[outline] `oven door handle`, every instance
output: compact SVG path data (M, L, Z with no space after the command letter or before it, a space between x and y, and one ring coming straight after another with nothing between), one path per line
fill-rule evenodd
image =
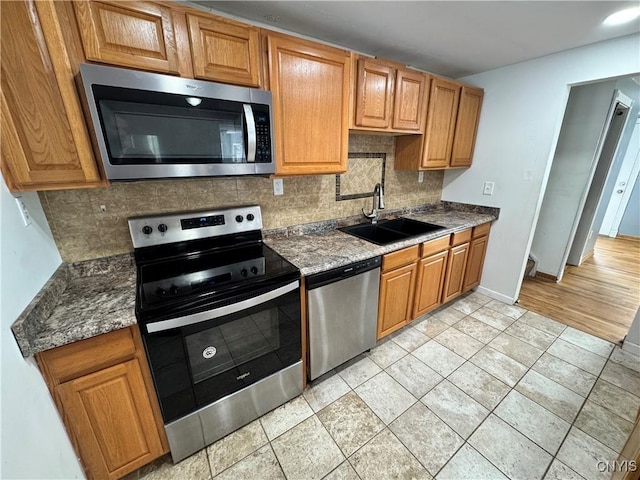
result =
M300 287L300 281L297 280L288 284L252 298L214 309L185 316L150 323L146 325L148 333L154 333L195 324L238 312L267 302L284 295Z

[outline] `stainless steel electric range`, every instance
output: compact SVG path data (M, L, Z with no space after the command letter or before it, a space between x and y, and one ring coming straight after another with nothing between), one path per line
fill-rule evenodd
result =
M236 208L130 218L129 226L134 247L138 278L137 283L136 311L157 393L174 462L179 461L296 396L302 392L300 271L263 243L261 211L259 205Z

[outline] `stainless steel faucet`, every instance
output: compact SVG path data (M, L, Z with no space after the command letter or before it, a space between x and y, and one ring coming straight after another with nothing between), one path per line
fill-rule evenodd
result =
M384 209L384 195L382 187L380 183L377 183L374 188L373 195L373 208L371 213L366 213L363 207L362 211L365 217L371 220L371 224L376 224L378 219L378 209Z

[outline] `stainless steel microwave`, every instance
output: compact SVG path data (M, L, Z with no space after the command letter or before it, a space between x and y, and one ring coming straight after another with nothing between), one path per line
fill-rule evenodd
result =
M86 64L81 64L80 76L105 173L109 180L127 180L209 176L267 175L275 172L273 136L272 97L269 91L117 68Z

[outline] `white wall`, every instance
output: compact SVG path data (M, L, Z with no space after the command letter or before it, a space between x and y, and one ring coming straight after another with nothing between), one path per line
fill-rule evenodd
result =
M473 164L470 169L446 171L442 199L446 200L500 207L500 219L493 225L480 289L488 294L506 301L513 301L517 299L552 157L571 85L640 72L640 35L632 35L571 50L467 77L460 80L485 88L485 92ZM494 196L482 195L483 184L486 180L495 182Z
M559 277L566 248L571 239L575 219L583 205L586 187L593 174L593 169L598 160L597 151L610 109L616 81L598 82L598 83L575 87L571 89L551 167L550 173L531 247L531 252L538 260L537 271Z
M0 175L0 293L0 335L1 339L0 402L0 478L25 479L83 478L83 474L47 388L33 358L24 360L10 330L11 325L60 264L61 260L37 195L33 193L22 193L33 219L33 224L24 228L14 201L5 184L4 180Z
M618 233L623 235L640 237L640 177L638 177L633 188L632 193L622 218L619 228Z

